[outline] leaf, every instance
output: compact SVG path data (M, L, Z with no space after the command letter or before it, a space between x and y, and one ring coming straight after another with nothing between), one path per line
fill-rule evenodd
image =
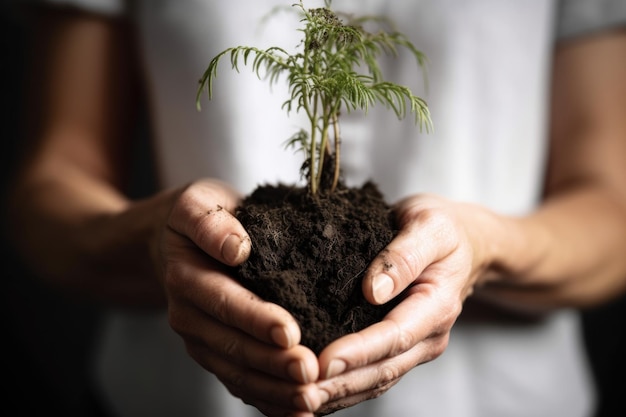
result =
M350 112L359 109L367 113L370 107L379 103L390 109L401 119L412 112L419 128L429 131L433 128L427 103L421 98L414 95L409 88L385 80L379 62L380 55L398 56L398 48L405 48L415 57L417 66L424 69L426 65L426 56L414 46L407 37L393 28L393 23L381 16L354 17L332 12L330 0L325 0L325 7L306 9L302 0L298 0L293 6L302 14L301 20L303 27L298 30L303 36L300 42L300 51L290 55L284 49L275 46L262 50L254 47L242 46L226 49L213 58L200 80L196 101L200 110L200 96L205 90L211 100L219 62L226 54L230 54L231 67L239 73L240 59L245 66L251 64L252 71L273 86L285 74L290 94L281 107L289 114L293 111L305 113L309 121L308 131L302 129L287 140L287 147L295 147L305 153L306 160L302 167L307 171L311 193L316 194L324 167L325 153L335 151L336 169L340 167L340 142L338 120L342 111ZM372 26L377 30L364 30L365 25ZM330 132L333 136L334 147L330 145ZM427 83L425 69L423 82Z

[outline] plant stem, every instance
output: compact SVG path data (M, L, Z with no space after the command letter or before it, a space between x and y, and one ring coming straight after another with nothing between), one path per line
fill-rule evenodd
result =
M318 127L317 125L318 117L318 93L315 93L313 97L313 113L311 117L311 127L310 150L309 156L310 160L309 175L309 182L312 195L316 195L318 188L317 174L316 163L316 145L317 141L316 139Z
M303 51L292 55L282 48L274 46L263 50L253 47L240 46L226 49L213 58L201 79L195 102L199 108L200 93L205 89L211 99L214 79L217 75L217 63L230 52L231 66L239 72L238 62L242 59L247 64L249 55L254 55L253 71L261 78L264 72L270 84L275 84L282 73L287 73L292 96L282 104L288 112L294 108L305 111L309 120L310 132L302 130L293 136L287 145L298 145L307 155L302 167L308 177L309 191L314 196L321 192L334 192L340 182L341 170L341 142L339 121L342 109L348 112L358 109L367 111L368 107L375 102L380 102L394 111L399 118L405 117L408 103L410 113L415 113L415 122L429 131L431 126L430 116L425 101L411 93L407 87L384 81L377 59L380 52L395 54L397 46L405 47L416 56L418 66L423 66L425 57L402 34L381 30L369 33L361 25L369 20L379 24L384 20L375 16L349 20L346 25L330 8L331 0L324 0L325 7L310 9L304 8L303 0L299 0L294 5L302 11L304 26L301 44ZM326 176L324 164L335 163L332 168L328 167ZM367 73L356 70L367 69Z
M329 120L328 109L327 105L323 104L324 108L322 118L322 135L321 139L318 159L318 163L316 175L316 181L318 189L322 183L322 177L324 164L325 160L325 156L329 153L328 136Z
M335 163L333 180L330 192L334 192L337 186L339 180L340 168L340 153L341 141L339 125L337 112L334 112L332 116L332 121L334 132L334 148Z

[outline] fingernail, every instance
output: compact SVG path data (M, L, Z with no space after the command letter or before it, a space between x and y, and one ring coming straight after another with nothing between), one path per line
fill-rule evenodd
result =
M239 263L241 257L242 249L242 239L239 235L231 234L225 240L223 244L221 253L224 261L229 264L235 264Z
M306 395L305 395L301 393L294 396L293 403L298 409L302 409L310 412L314 411L309 400Z
M326 404L330 399L330 395L329 394L326 390L322 389L319 390L320 399L322 404Z
M295 360L290 362L287 368L287 371L290 377L294 379L297 383L298 382L306 384L309 383L305 368L303 362L299 360Z
M326 378L324 379L329 379L338 375L345 371L346 367L346 363L342 360L337 359L333 359L329 364L326 374Z
M276 326L271 329L270 336L272 341L281 347L287 348L292 346L290 336L285 328L281 326Z
M374 278L373 283L373 296L376 302L380 304L385 303L394 290L395 285L393 280L387 275L383 274L379 274Z

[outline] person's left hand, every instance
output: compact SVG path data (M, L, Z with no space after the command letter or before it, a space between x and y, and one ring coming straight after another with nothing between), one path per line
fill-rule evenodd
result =
M398 382L402 376L417 365L433 360L443 353L448 343L450 331L461 311L463 302L472 292L478 278L485 272L488 263L485 237L480 232L486 221L493 221L493 214L481 207L453 202L431 195L421 195L406 199L397 204L396 210L400 231L396 238L373 260L362 283L365 297L374 304L382 304L401 294L402 300L383 320L359 332L342 337L325 348L319 358L321 379L318 383L325 403L319 411L326 414L381 395Z

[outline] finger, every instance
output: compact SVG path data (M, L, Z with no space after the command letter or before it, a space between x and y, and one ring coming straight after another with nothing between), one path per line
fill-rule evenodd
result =
M292 417L318 417L319 414L311 412L306 411L290 410L283 407L278 407L272 404L267 403L261 400L259 400L252 404L245 401L247 404L252 405L260 411L263 415L271 417L283 417L287 416Z
M239 195L222 184L213 182L194 183L182 192L173 207L169 219L168 225L175 231L189 238L199 247L213 258L232 266L240 264L249 256L251 245L249 236L241 224L232 214L239 201Z
M273 381L249 370L233 370L227 371L220 369L220 378L231 394L241 399L248 404L263 409L266 415L279 415L284 416L299 412L311 413L321 406L321 399L318 388L313 384L303 385L290 385L281 381ZM231 368L228 363L222 362L226 368Z
M336 395L337 399L323 403L321 407L316 411L316 416L322 416L334 413L345 408L351 407L362 402L380 397L382 395L399 382L400 378L387 384L361 392L343 397L340 395ZM320 389L323 399L330 398L330 394L324 389Z
M402 354L367 365L341 374L333 378L322 380L317 383L324 401L323 410L327 408L334 408L338 405L345 406L380 396L399 381L409 371L419 364L424 363L424 358L434 358L431 352L437 351L448 342L448 333L435 337L427 338Z
M461 311L462 305L460 300L446 299L429 284L419 284L409 289L405 297L383 320L368 327L358 332L347 335L333 342L322 351L319 357L320 375L325 379L332 378L345 372L367 366L386 358L391 358L405 353L426 340L441 336L448 333ZM414 357L415 362L412 366L429 361L441 354L447 345L436 345L440 349L433 351L422 350L424 357Z
M339 404L344 405L377 397L394 385L408 372L416 366L429 361L438 356L448 344L449 333L445 333L425 339L407 351L399 355L363 366L349 371L332 378L319 381L318 384L324 403L322 410L329 406L332 407Z
M169 295L178 302L170 302L169 314L172 328L178 325L184 328L186 319L184 315L176 315L177 304L192 305L225 325L236 328L264 342L287 348L297 345L300 341L301 333L298 323L288 311L278 305L264 301L227 274L223 266L198 252L191 252L187 254L186 262L168 262L165 278L168 282ZM185 239L181 235L177 239Z
M200 311L195 309L191 311L185 311L185 319L182 326L178 326L176 330L186 340L193 340L198 344L204 346L214 355L245 368L251 368L287 381L306 384L317 380L319 371L317 358L311 350L301 345L297 345L289 349L279 348L260 341L236 329L217 322ZM202 364L205 359L197 356L195 360Z
M270 404L267 404L261 401L259 401L255 406L263 415L271 417L286 417L284 416L293 417L319 417L319 414L310 412L298 411L289 411L282 408L276 407Z
M312 412L321 406L321 398L319 390L315 384L294 384L254 370L240 366L211 353L204 346L191 343L188 349L195 355L203 356L205 368L216 375L219 379L233 395L252 405L281 410L283 415L298 411Z
M362 288L365 298L373 304L384 304L399 294L417 279L428 266L437 260L441 259L450 253L456 245L456 233L450 220L444 212L418 206L410 206L407 202L401 204L398 209L401 214L399 221L400 231L390 244L380 252L370 265L362 283Z

